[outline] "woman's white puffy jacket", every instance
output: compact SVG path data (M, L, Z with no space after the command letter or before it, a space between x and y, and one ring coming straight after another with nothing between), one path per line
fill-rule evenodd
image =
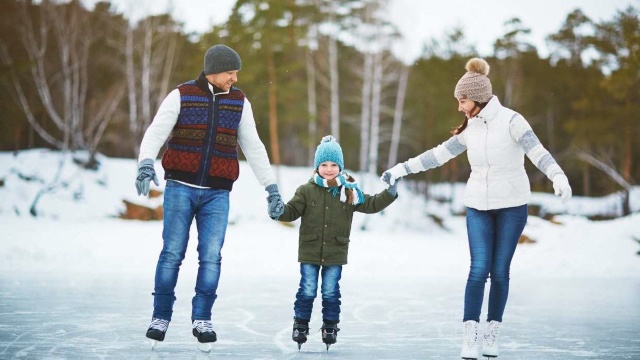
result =
M474 117L469 119L467 127L462 133L455 135L440 145L404 163L404 168L407 173L414 173L440 166L466 150L471 168L471 173L466 186L464 201L466 206L479 210L487 210L519 206L529 203L531 194L529 180L524 167L524 155L526 154L534 164L552 180L555 175L564 173L547 150L542 145L525 119L518 113L501 105L497 97L493 96L486 106Z

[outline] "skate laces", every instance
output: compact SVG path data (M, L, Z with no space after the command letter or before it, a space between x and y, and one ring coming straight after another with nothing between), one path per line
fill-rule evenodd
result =
M337 333L340 329L337 326L337 324L325 324L321 327L320 331L324 332L322 333L325 334L333 334Z
M465 341L468 345L470 348L474 347L477 339L477 322L470 320L465 322L465 330L464 328Z
M169 322L168 320L156 318L153 318L151 324L149 325L149 329L156 329L163 332L166 332Z
M487 344L488 345L492 346L496 341L498 336L498 332L500 324L500 322L496 321L492 321L487 325L487 330L484 335L484 339Z
M197 330L199 333L212 332L213 332L213 328L212 323L210 320L194 320L193 323L193 328Z

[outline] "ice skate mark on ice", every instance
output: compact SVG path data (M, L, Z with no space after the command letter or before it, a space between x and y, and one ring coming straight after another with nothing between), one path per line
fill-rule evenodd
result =
M14 345L17 342L24 336L35 331L36 330L31 330L21 334L12 341L8 343L5 347L1 353L0 351L0 356L6 353L8 349ZM21 349L20 351L22 351Z
M390 322L387 319L382 321L378 319L372 319L372 317L366 315L365 313L368 309L372 307L381 305L383 303L377 302L370 302L356 307L353 311L353 315L356 320L363 323L376 324L386 324ZM370 311L374 314L378 314L376 311Z
M285 359L291 359L296 357L299 352L295 343L291 342L290 335L291 337L291 326L286 326L286 327L277 332L273 339L274 343L282 353L287 355L291 354L291 356Z
M255 335L266 337L270 337L270 335L253 330L249 325L255 318L255 314L247 310L239 308L235 310L238 311L243 318L235 324L234 325L238 328L248 333Z
M406 307L402 306L403 307L398 307L390 309L386 314L386 318L391 322L402 321L413 318L418 318L418 312L412 311Z
M68 345L79 339L91 338L91 335L106 333L112 333L116 336L108 340L104 339L98 340L103 344L108 342L116 344L120 342L120 336L117 329L121 326L125 326L129 323L118 324L118 328L113 328L102 330L90 332L85 332L85 329L80 329L69 332L65 331L61 333L59 332L55 335L48 338L45 340L51 340L56 338L60 339L56 345L50 348L47 352L52 355L57 351L59 347ZM59 337L61 336L66 336L63 338ZM84 343L84 341L80 341L80 343ZM97 340L92 338L92 340L97 341Z

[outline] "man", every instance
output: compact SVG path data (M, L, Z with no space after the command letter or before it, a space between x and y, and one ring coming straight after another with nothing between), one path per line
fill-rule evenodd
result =
M200 343L211 343L217 340L211 321L211 314L220 275L221 255L229 215L229 194L239 174L237 145L240 145L256 177L268 193L268 212L271 217L281 215L284 208L266 150L257 132L250 102L245 97L244 93L233 85L241 68L241 59L234 50L224 45L216 45L208 49L204 57L204 69L198 78L180 85L165 98L151 124L145 133L140 148L138 171L136 186L139 195L148 195L151 180L159 186L153 163L165 141L168 148L163 155L162 162L167 182L164 197L163 248L156 266L154 296L154 312L146 336L156 341L163 341L171 318L179 269L186 252L190 227L195 216L198 233L198 254L199 265L194 296L192 300L192 332Z

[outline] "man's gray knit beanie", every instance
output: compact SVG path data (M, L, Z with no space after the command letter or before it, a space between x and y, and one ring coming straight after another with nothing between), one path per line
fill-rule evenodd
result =
M238 54L234 50L227 46L219 44L209 48L205 54L204 59L204 71L205 75L220 73L228 71L235 71L241 69L241 60Z

